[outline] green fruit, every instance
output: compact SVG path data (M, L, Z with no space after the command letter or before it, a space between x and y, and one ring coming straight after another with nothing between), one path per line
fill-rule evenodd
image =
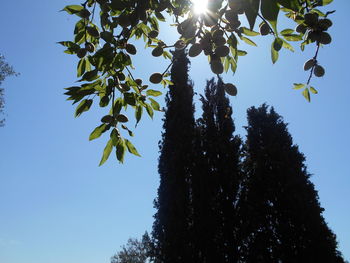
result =
M163 79L163 75L160 73L155 73L151 75L149 80L150 80L151 83L155 84L159 84L162 80Z
M309 33L307 38L313 42L321 40L320 39L320 33L316 31L313 31L309 32Z
M93 37L96 38L98 38L100 35L98 31L95 27L87 27L87 29L86 29L88 34Z
M305 34L305 33L307 29L307 27L305 25L301 24L299 24L295 29L296 32L300 33Z
M87 54L87 50L84 48L82 48L77 51L77 56L80 58L86 57L84 56Z
M153 48L152 54L153 56L158 57L162 55L164 50L163 49L163 48L158 46L158 48L157 46L154 50Z
M126 50L129 54L134 55L137 53L136 47L135 46L131 44L127 44L126 46Z
M225 57L229 54L230 50L229 47L225 46L220 46L215 49L215 54L220 57Z
M319 41L320 43L325 45L330 44L332 40L330 35L326 32L321 32Z
M320 77L324 76L325 72L324 68L322 66L318 65L316 65L314 69L314 74L316 77Z
M158 36L159 32L155 30L152 31L147 35L151 38L156 38Z
M269 34L270 32L270 28L268 24L266 23L262 23L259 28L260 32L260 34L264 36Z
M314 65L315 67L316 61L316 60L312 58L305 62L304 66L304 70L306 71L310 70Z
M139 86L143 85L142 84L142 79L135 79L136 84Z
M114 117L110 115L105 115L107 116L102 117L101 122L106 123L112 123L114 121Z
M93 53L95 51L95 47L94 44L90 43L86 43L85 45L85 49L90 53Z
M224 89L226 93L232 96L236 96L237 94L237 90L236 86L230 83L226 83L225 85L224 83Z
M307 13L307 15L306 13L304 17L305 23L309 26L313 26L317 24L318 23L318 19L319 15L316 13Z
M331 20L327 19L323 19L319 20L319 21L318 25L321 30L324 31L328 30L332 25L333 24Z
M89 18L89 17L91 14L88 10L84 8L83 10L82 8L81 12L80 10L78 15L82 18L86 18L85 19Z
M128 117L123 114L119 114L117 117L117 121L123 123L129 122L128 121Z
M191 57L195 57L199 55L202 51L202 47L201 44L197 43L196 43L194 44L193 44L189 50L189 56Z
M215 45L218 46L222 46L226 44L226 39L222 36L220 37L219 37L215 39L214 40Z
M223 64L222 64L220 60L215 60L211 62L211 69L213 73L218 74L222 74L224 70Z

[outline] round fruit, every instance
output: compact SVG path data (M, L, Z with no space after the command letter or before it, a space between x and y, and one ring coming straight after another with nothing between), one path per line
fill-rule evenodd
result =
M234 21L238 21L238 16L237 12L236 12L233 10L227 10L225 13L225 18L231 23L236 22Z
M314 69L314 74L316 77L320 77L324 76L325 72L324 68L322 66L318 65L316 65Z
M142 79L135 79L136 84L139 86L143 85L142 84Z
M86 19L87 17L88 19L91 14L88 10L84 8L84 10L83 8L80 12L79 10L79 16Z
M230 83L226 83L225 85L224 83L224 89L226 93L232 96L236 96L237 94L237 90L236 86Z
M220 37L219 37L215 39L214 40L215 45L218 46L222 46L226 44L226 39L222 36Z
M215 54L220 57L225 57L229 54L230 50L227 46L220 46L215 49Z
M270 28L268 24L266 23L262 23L259 28L260 30L260 34L264 36L269 34L270 32Z
M316 31L311 31L310 33L309 31L308 38L309 39L313 42L321 40L320 39L320 33Z
M126 27L130 26L131 24L131 23L130 19L128 15L123 15L123 14L118 17L118 22L120 26L125 28Z
M301 24L299 24L295 29L296 32L300 33L305 34L305 33L307 29L307 27L305 25Z
M307 13L306 15L305 13L304 19L306 24L310 26L316 25L318 22L318 14L316 13Z
M220 60L215 60L211 62L211 69L213 73L218 74L222 74L224 70L223 64L222 64Z
M87 50L84 48L82 48L77 51L77 56L80 58L86 57L84 56L87 54Z
M322 19L320 20L319 21L318 26L319 26L321 30L325 31L328 30L328 27L329 29L332 25L333 24L331 20L327 19Z
M128 117L123 114L119 114L117 117L117 121L123 123L128 122Z
M304 70L307 71L311 69L316 63L316 60L312 58L305 62L304 66Z
M151 38L156 38L158 36L159 32L155 30L152 31L147 35Z
M197 43L196 43L194 44L193 44L189 50L189 56L191 57L195 57L199 55L202 51L202 47L201 44Z
M151 83L155 84L159 84L162 80L163 79L163 75L160 73L155 73L151 75L149 79Z
M95 46L91 43L86 43L85 46L85 48L88 52L93 53L95 50Z
M330 35L326 32L321 32L319 41L320 43L325 45L330 44L332 40Z
M101 122L106 123L112 123L114 120L113 116L109 115L105 115L107 116L102 117Z
M137 51L134 45L130 44L127 44L126 46L126 50L129 54L134 55L138 52Z
M162 55L163 53L163 48L158 46L158 48L157 46L154 50L153 48L152 54L153 56L158 57Z
M186 47L186 43L182 40L178 40L174 45L175 49L180 50L185 48Z

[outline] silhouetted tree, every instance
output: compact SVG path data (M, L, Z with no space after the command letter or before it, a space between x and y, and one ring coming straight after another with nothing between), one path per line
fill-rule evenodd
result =
M213 79L207 82L205 93L201 98L203 112L202 117L198 120L197 147L196 151L197 155L196 168L193 174L192 183L193 198L192 202L194 214L193 218L195 231L194 240L200 258L198 262L236 262L236 248L235 234L237 225L236 220L235 206L237 202L237 196L239 181L239 161L240 141L239 137L233 135L235 128L232 118L232 109L229 104L229 101L225 94L222 81L219 79L217 83Z
M245 180L240 203L240 212L242 225L240 227L243 240L240 246L241 250L241 262L253 263L266 262L298 263L323 262L331 263L344 261L337 249L336 237L328 227L322 215L323 209L320 205L316 191L305 166L305 157L293 143L291 135L288 133L287 126L273 108L269 110L265 104L258 108L251 107L248 111L248 121L246 147L246 158L244 164Z
M117 252L111 259L111 263L146 263L150 262L150 254L151 246L152 246L150 238L147 232L142 236L142 239L140 240L134 238L130 238L127 243L126 245L122 246L122 247L121 251Z
M169 86L169 91L166 97L166 101L167 107L165 111L164 128L160 150L159 164L158 168L160 177L160 183L158 191L158 197L155 202L156 211L152 235L154 239L154 257L156 262L169 263L192 262L193 252L191 238L191 223L190 190L189 182L193 163L193 149L194 131L195 123L194 119L193 90L188 78L188 73L189 61L184 50L174 52L175 60L171 70L171 80L174 85Z
M9 65L5 60L4 56L0 54L0 86L2 83L8 76L17 75L12 66ZM3 114L4 104L5 104L4 95L4 89L2 88L0 88L0 114ZM0 127L4 125L4 119L0 117Z

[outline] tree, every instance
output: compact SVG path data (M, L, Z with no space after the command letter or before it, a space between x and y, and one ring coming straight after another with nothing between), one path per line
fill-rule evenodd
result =
M147 232L142 236L142 239L140 240L134 238L130 238L125 246L122 246L122 247L121 251L117 252L111 259L111 263L146 263L150 262L150 258L149 255L151 248L151 243L150 238Z
M99 98L99 107L110 106L109 113L101 119L102 123L90 134L90 140L98 138L105 132L112 129L111 135L106 147L100 164L105 163L113 148L117 153L118 160L123 163L125 151L139 155L130 141L125 139L122 130L127 134L132 133L126 125L129 120L122 111L128 107L135 111L136 124L140 121L144 108L150 116L161 108L152 96L160 95L159 91L149 90L146 82L134 76L132 62L137 50L133 43L142 39L146 42L146 46L152 48L152 54L157 57L162 56L173 64L173 59L167 48L182 49L189 48L189 55L194 57L202 53L208 56L213 73L218 75L229 70L235 72L239 56L246 55L245 51L238 49L237 44L241 41L253 46L257 45L247 37L272 35L274 40L271 46L271 57L274 64L282 47L294 51L290 41L300 41L302 50L309 44L316 44L315 56L305 63L304 69L310 73L307 83L295 83L295 89L301 89L305 98L310 102L310 92L316 94L317 90L310 86L312 76L322 77L325 72L318 58L320 46L330 44L332 39L327 30L333 23L328 17L333 11L323 13L318 8L328 5L334 0L209 0L206 12L199 14L194 11L194 1L181 0L87 0L80 5L68 5L63 10L80 18L74 28L74 41L63 41L59 43L67 48L64 53L78 55L77 75L83 84L68 88L66 94L73 104L78 103L75 114L77 116L90 109L95 97ZM171 20L177 25L179 40L175 43L167 43L159 38L159 21ZM276 30L279 13L286 15L297 27L293 29ZM152 74L148 80L153 84L169 85L167 70L170 66L165 71ZM236 86L227 82L226 91L233 95L237 93ZM260 19L259 32L253 30ZM243 24L243 13L248 22L247 26Z
M190 196L190 189L189 182L193 165L193 149L194 131L195 123L194 119L193 90L188 78L188 69L189 61L184 50L179 50L174 53L174 62L171 71L171 80L173 84L170 87L166 99L167 109L166 107L163 128L162 141L160 144L160 153L158 169L160 177L160 184L158 190L158 196L155 202L156 211L152 234L154 241L154 254L155 262L163 263L192 262L191 221Z
M265 104L258 108L253 107L248 110L248 121L246 147L246 155L244 163L245 178L239 208L242 224L240 225L242 240L241 247L241 262L345 262L337 249L336 237L328 227L322 215L323 209L319 204L318 196L305 165L305 157L293 143L291 135L288 133L287 126L273 108L269 110Z
M17 75L12 66L11 66L5 61L5 57L4 56L0 54L0 86L4 80L8 77L10 76ZM0 114L3 114L4 104L5 106L4 93L4 89L2 88L0 88ZM0 119L0 127L4 125L4 119Z
M197 143L197 157L195 162L196 166L191 180L192 192L192 204L194 212L193 224L195 230L194 241L201 256L198 262L237 262L236 240L237 222L235 206L237 202L239 184L240 170L239 172L240 146L241 142L239 137L233 135L235 128L232 118L232 109L229 104L229 99L225 96L224 85L220 78L216 84L213 78L212 80L208 81L205 91L205 96L201 97L203 113L198 122Z

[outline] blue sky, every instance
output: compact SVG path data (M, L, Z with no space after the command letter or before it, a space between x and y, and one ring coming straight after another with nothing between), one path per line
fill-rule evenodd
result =
M58 11L71 1L35 1L13 0L2 3L0 20L2 39L0 51L21 75L16 78L9 78L1 85L6 91L6 126L0 130L0 263L84 263L109 262L109 259L130 236L139 237L146 230L150 230L154 215L153 203L158 185L157 163L162 114L157 114L152 122L146 115L137 129L134 142L143 158L128 156L125 164L121 165L111 158L104 166L98 167L106 137L89 143L88 137L101 118L101 111L92 111L74 119L74 108L63 96L64 88L74 85L77 58L63 54L63 49L55 42L70 39L76 19ZM350 96L349 86L348 19L349 2L336 0L330 8L338 10L332 17L334 25L331 29L333 40L332 44L320 50L319 60L326 70L325 78L313 80L314 86L318 88L319 94L312 97L312 103L307 103L299 93L291 88L293 82L304 82L308 76L302 69L303 63L313 55L314 47L309 46L304 54L298 50L293 55L288 51L281 52L280 59L276 65L271 64L269 49L272 38L256 39L259 48L247 48L248 55L240 59L239 68L235 76L231 74L224 75L224 80L237 84L239 95L231 100L238 132L244 136L243 127L246 123L246 108L266 102L274 107L288 123L295 142L306 155L309 170L313 175L312 180L319 191L321 204L325 209L325 218L338 237L340 249L348 260L350 259L350 197L349 193L350 177L348 166L350 159L350 143L348 137L350 130L348 100ZM135 61L138 75L145 78L153 72L162 71L166 66L160 58L152 58L149 50L142 50L143 55ZM207 78L212 76L205 57L193 59L190 73L197 93L202 91ZM175 40L175 35L166 30L164 38Z

